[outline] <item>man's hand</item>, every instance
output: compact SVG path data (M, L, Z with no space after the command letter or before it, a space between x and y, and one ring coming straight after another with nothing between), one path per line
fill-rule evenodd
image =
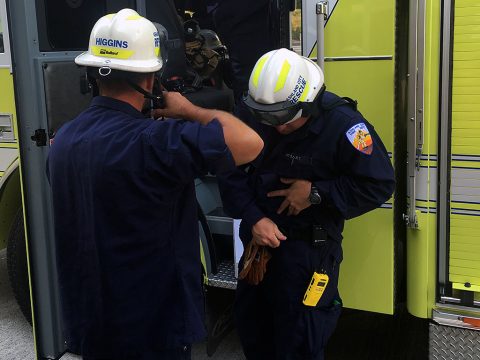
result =
M154 118L165 117L169 118L186 119L190 120L195 117L195 112L197 107L181 94L178 92L168 92L164 91L163 93L165 104L165 108L161 109L154 109L153 114Z
M257 222L252 228L252 240L258 245L264 246L268 246L274 248L280 246L280 241L286 240L286 236L281 233L277 226L273 221L268 218L264 217Z
M281 182L285 184L290 184L291 186L287 189L271 191L266 195L269 197L284 196L282 197L286 197L276 212L280 215L284 210L288 208L287 216L293 215L297 215L303 210L311 205L309 198L311 190L312 183L309 181L301 179L291 179L281 178Z

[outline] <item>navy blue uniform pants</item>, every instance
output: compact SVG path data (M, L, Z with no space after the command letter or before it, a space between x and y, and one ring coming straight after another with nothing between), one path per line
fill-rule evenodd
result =
M139 356L133 358L129 357L102 358L88 357L83 357L83 360L191 360L191 346L185 346L180 348L172 349L168 349L158 352L146 352Z
M267 266L267 271L262 282L256 286L248 284L244 281L239 281L235 301L235 321L244 352L248 360L297 360L324 360L324 348L335 328L341 311L341 300L338 293L338 282L339 266L342 259L341 245L329 239L327 251L314 248L307 242L287 240L276 249L272 249L272 257ZM303 305L302 301L314 271L328 273L329 282L316 308Z

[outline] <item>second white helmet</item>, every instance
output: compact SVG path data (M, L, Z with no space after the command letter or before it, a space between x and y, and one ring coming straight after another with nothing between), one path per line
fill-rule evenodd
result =
M258 60L250 76L248 93L243 99L244 103L249 109L258 121L271 126L278 126L290 123L302 117L317 116L319 104L324 88L324 76L322 70L312 61L289 50L283 48L268 52Z
M131 9L123 9L117 13L104 16L97 21L91 32L88 51L83 53L75 58L75 64L91 67L104 68L104 72L107 76L110 69L130 72L145 73L157 72L162 68L163 63L160 51L160 41L158 32L154 24Z
M271 51L263 55L257 62L251 74L249 82L249 95L257 102L263 104L272 104L287 101L293 104L300 102L313 102L324 85L324 74L318 65L309 59L289 50L284 48Z

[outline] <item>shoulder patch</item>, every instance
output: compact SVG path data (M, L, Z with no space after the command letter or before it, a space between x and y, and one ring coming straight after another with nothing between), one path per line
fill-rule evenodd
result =
M348 139L355 149L359 151L368 155L372 154L373 146L373 141L368 129L364 123L358 123L347 130L346 135Z

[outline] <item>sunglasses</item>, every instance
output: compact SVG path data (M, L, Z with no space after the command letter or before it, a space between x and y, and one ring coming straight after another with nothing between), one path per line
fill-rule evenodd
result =
M255 101L248 93L244 95L243 100L244 103L258 122L271 126L278 126L287 124L294 121L303 116L304 117L309 116L313 113L315 113L315 108L317 105L318 100L323 92L324 88L323 86L313 102L303 102L291 103L290 101L286 101L272 104L262 104Z

